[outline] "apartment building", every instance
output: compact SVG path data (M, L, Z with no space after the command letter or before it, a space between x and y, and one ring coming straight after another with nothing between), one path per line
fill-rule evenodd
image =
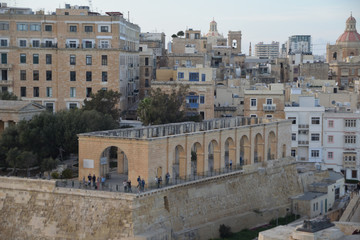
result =
M288 54L297 53L312 53L311 35L293 35L288 38L287 45L287 52Z
M255 44L255 55L256 57L271 58L275 58L279 57L280 50L279 46L279 42L274 42L273 40L273 42L268 44L261 42Z
M322 137L323 113L325 112L325 108L319 105L317 99L312 96L300 96L298 105L289 107L285 107L284 112L285 110L286 119L292 120L292 132L291 155L299 161L308 162L312 162L316 164L320 167L320 163L322 162Z
M203 119L207 120L208 119L214 118L214 92L215 69L211 68L205 68L201 66L203 65L199 65L195 68L177 68L177 70L169 69L157 69L157 81L152 82L152 89L160 88L162 91L169 92L175 87L176 88L182 85L189 87L188 91L188 95L186 97L186 103L185 107L188 114L196 113L201 115Z
M356 180L360 180L360 116L359 112L355 113L346 111L345 107L344 108L330 109L325 112L323 118L323 157L324 161L322 165L322 169L331 169L337 172L342 172L346 179Z
M71 6L67 3L65 8L58 8L54 13L46 14L42 11L34 12L29 8L12 8L2 5L0 9L0 48L1 62L0 66L1 74L0 86L2 91L12 92L23 100L33 101L43 105L52 112L67 108L80 108L87 97L101 89L119 91L122 95L119 105L121 109L125 110L137 101L137 95L133 93L138 91L139 61L139 39L140 27L127 21L120 12L107 12L105 16L89 11L89 7L83 6Z
M285 103L285 95L284 90L282 84L270 84L269 88L262 88L260 87L257 89L244 90L244 116L247 117L273 118L284 119L285 117L284 111Z

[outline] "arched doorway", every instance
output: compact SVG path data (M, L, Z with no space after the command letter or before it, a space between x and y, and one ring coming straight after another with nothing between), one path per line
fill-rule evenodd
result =
M186 158L184 149L181 145L177 145L175 149L175 158L173 164L173 174L174 178L185 178L186 174Z
M191 174L195 176L196 175L203 175L204 171L204 152L203 148L200 143L196 142L197 143L194 143L191 149Z
M235 157L235 148L233 139L229 137L225 142L225 146L224 159L225 167L231 166L229 164L231 159L231 161L233 165L236 164Z
M276 158L276 148L277 142L275 134L272 130L269 134L268 139L268 144L267 159L270 160L275 160Z
M258 133L257 135L256 133L255 140L254 157L254 163L262 162L263 161L262 156L263 158L264 148L264 142L262 137L260 133Z
M250 158L250 142L247 136L246 137L245 135L241 137L240 142L240 165L247 165L251 163Z
M333 60L337 60L337 52L334 52L333 55Z
M112 170L113 169L117 168L117 173L121 174L128 175L128 160L126 154L122 150L115 146L110 146L112 147L108 147L101 153L100 160L100 176L107 176Z
M209 143L208 148L208 170L210 171L219 170L220 168L220 155L219 144L214 140L213 140Z

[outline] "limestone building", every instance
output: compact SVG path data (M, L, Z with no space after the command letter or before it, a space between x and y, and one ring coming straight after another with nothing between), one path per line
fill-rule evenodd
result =
M261 42L255 44L255 55L256 57L271 58L275 58L279 57L279 42L274 42L273 40L273 42L268 44Z
M327 52L326 59L330 66L331 73L331 77L337 81L339 85L346 86L352 85L354 81L358 79L360 75L360 60L352 60L353 56L354 57L360 56L360 35L356 29L356 19L351 15L346 21L346 25L344 33L342 33L336 41L335 45L327 44Z
M140 27L127 21L120 12L109 12L104 15L92 12L85 6L71 6L67 3L65 8L60 8L51 14L46 14L42 11L34 12L28 8L21 10L2 6L0 13L0 38L1 46L0 50L1 58L1 89L12 92L23 100L33 101L46 106L50 111L57 111L61 109L80 107L85 99L100 89L115 90L121 92L120 109L125 110L135 102L137 97L133 92L139 89L137 81L139 74L139 56L138 51Z

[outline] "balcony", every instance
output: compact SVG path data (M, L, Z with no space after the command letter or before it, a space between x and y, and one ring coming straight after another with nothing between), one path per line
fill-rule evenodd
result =
M41 43L40 46L42 48L57 48L58 47L57 43Z
M12 80L0 80L0 86L11 86L13 82Z
M265 111L272 112L276 111L276 104L263 104L263 110Z
M298 141L298 145L301 146L308 146L309 145L309 141Z
M299 124L298 127L298 129L309 129L309 125L307 124Z
M186 108L195 109L199 108L199 103L186 103Z

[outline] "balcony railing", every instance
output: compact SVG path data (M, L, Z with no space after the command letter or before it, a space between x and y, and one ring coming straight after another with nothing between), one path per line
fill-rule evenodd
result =
M58 46L58 44L56 43L41 43L40 46L42 48L57 48Z
M298 141L298 145L309 145L309 141Z
M274 104L263 104L263 110L266 111L276 111L276 105Z
M307 124L299 124L298 127L300 129L309 129L309 125Z
M0 64L0 69L11 69L12 68L12 64Z
M195 109L199 108L199 103L187 103L186 106L186 108L197 108Z
M8 86L12 85L13 81L11 80L0 80L0 86Z

